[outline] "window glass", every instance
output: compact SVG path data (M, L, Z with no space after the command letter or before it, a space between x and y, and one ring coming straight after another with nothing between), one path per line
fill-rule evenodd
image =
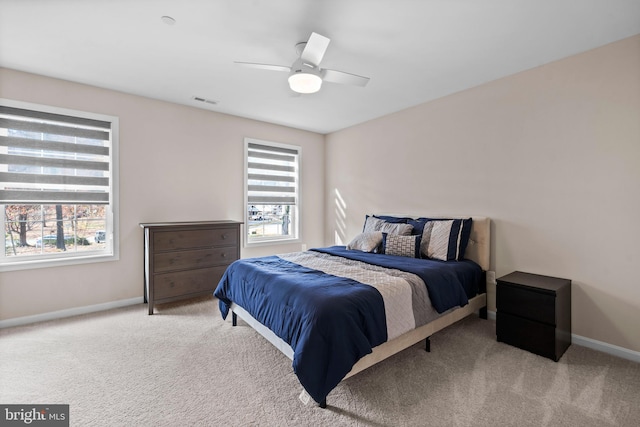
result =
M5 258L13 258L47 254L56 254L80 252L105 251L107 247L106 236L107 223L106 216L106 206L102 205L5 205Z

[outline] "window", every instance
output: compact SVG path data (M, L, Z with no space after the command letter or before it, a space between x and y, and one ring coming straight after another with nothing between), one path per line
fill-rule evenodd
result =
M299 197L299 170L301 147L286 145L246 138L245 143L245 156L246 162L245 173L245 193L246 209L245 216L246 244L271 243L282 241L289 241L298 239Z
M117 155L117 118L1 99L0 104L0 206L2 213L0 220L3 230L5 250L0 253L0 269L7 270L117 259L117 237L115 220Z

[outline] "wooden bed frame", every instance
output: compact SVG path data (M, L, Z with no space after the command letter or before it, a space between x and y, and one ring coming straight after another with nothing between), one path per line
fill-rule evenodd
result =
M426 339L426 351L430 351L430 336L435 333L478 311L480 318L487 319L486 277L481 284L481 288L478 295L470 300L466 306L452 309L429 323L403 334L398 337L373 348L373 352L360 359L343 379L348 378L421 341ZM474 261L480 265L483 271L483 279L490 268L490 219L486 217L473 217L473 222L469 244L464 257ZM239 317L270 342L290 359L293 360L294 351L288 344L269 329L260 323L241 307L232 302L231 306L233 327L237 325L237 317ZM318 404L322 408L326 407L326 399ZM449 216L446 218L467 218L469 217Z

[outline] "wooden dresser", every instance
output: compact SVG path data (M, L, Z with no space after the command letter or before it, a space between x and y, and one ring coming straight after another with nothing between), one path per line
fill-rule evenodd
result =
M228 265L240 258L240 226L243 222L231 221L203 221L193 222L140 223L144 231L145 285L145 302L148 302L149 314L153 314L154 304L169 302L208 294L212 294Z
M496 325L497 340L529 351L557 362L571 343L571 280L522 272L514 272L498 279L496 287L496 306L497 310Z

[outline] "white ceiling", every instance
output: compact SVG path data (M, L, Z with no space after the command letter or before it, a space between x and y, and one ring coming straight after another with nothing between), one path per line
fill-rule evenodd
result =
M5 67L312 131L328 133L640 33L640 0L0 0L0 66ZM234 60L291 66L296 57L295 44L308 38L313 31L332 39L321 65L372 78L365 88L325 83L319 93L292 97L286 73L242 68ZM202 104L192 99L193 95L217 101L217 105ZM160 18L165 15L175 18L175 25L166 25Z

